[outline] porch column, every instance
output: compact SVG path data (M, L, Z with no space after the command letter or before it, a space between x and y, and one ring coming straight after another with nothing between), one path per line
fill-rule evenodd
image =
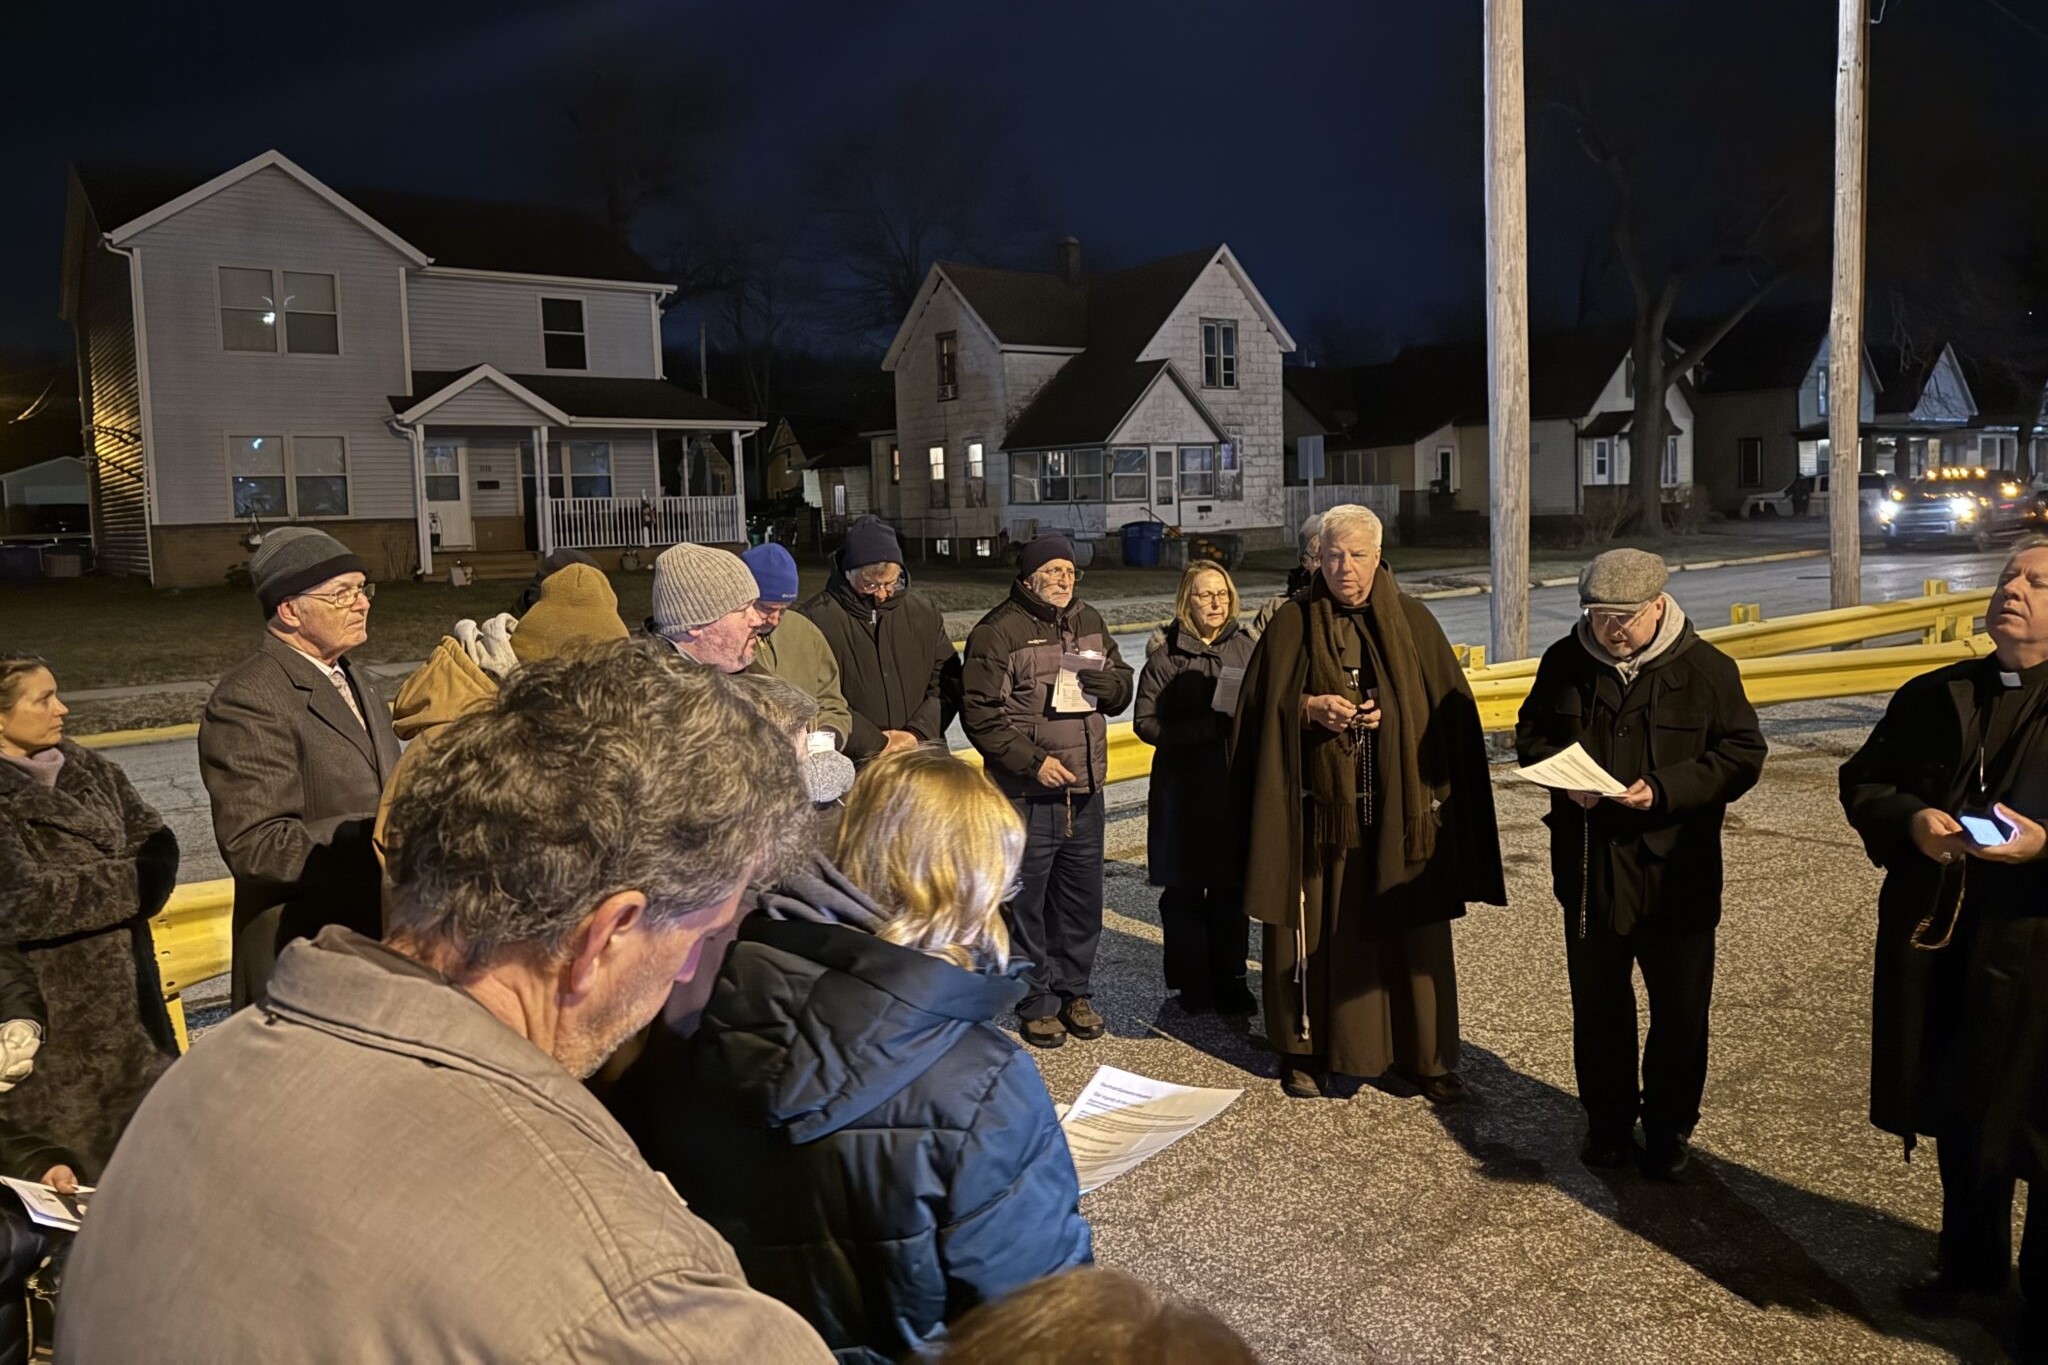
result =
M415 426L408 429L410 446L415 509L417 554L420 574L424 579L434 573L430 515L426 502L424 480L424 432L422 427Z
M744 459L742 442L744 433L735 428L731 433L733 445L738 542L744 547L749 541L747 522Z
M536 536L539 553L544 556L554 551L549 475L550 471L547 450L548 427L542 425L533 429L535 474L536 478L535 513L538 522Z

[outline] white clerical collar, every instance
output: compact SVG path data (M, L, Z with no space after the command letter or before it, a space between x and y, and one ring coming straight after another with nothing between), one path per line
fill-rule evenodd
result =
M2021 686L2021 676L2016 672L2001 670L1999 674L1999 679L2002 686L2009 689Z

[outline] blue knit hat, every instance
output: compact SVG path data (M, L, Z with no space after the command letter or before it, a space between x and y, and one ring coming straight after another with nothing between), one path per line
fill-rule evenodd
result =
M838 553L839 568L848 573L865 566L881 563L904 564L904 557L896 532L877 517L867 515L859 518L850 526Z
M752 573L759 590L759 600L776 604L793 602L799 594L799 580L797 566L791 553L781 544L767 543L747 549L741 557Z

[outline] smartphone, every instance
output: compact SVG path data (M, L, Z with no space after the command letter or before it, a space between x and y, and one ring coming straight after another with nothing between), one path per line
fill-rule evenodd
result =
M1987 810L1958 812L1957 820L1972 842L1981 847L1994 847L2010 842L2015 836L2018 830L1995 811Z

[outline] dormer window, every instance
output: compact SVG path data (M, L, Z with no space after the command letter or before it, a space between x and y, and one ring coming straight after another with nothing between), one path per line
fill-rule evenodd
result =
M935 335L938 401L950 401L958 397L957 362L957 332L946 332Z
M1237 389L1237 325L1234 320L1203 319L1201 323L1203 388Z
M544 367L551 370L584 370L588 368L584 305L581 298L542 297L540 301Z

